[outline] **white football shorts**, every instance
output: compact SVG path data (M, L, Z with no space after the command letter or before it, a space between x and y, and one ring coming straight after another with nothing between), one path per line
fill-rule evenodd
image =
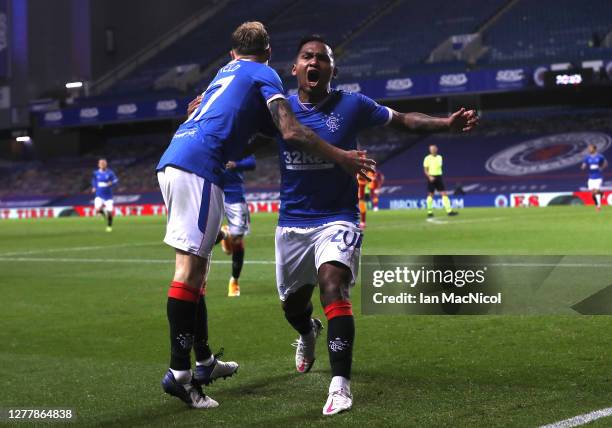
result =
M166 167L163 171L159 171L157 175L162 195L168 211L166 232L164 242L170 246L201 257L209 257L217 237L223 217L223 190L218 186L192 173L171 167Z
M603 180L604 179L600 178L598 179L588 179L588 183L587 184L588 190L597 190L601 189Z
M353 277L351 285L355 283L358 273L361 247L363 236L362 231L354 224L344 221L339 221L312 228L283 227L278 226L276 230L275 245L277 289L280 298L283 302L290 295L306 284L316 285L318 269L324 263L334 261L341 263L350 269Z
M237 203L224 203L225 215L228 222L230 234L233 236L240 236L248 234L250 229L250 216L248 206L246 202L241 202Z
M95 197L94 202L94 210L99 210L102 206L107 211L113 212L114 203L112 199L105 200L100 197Z

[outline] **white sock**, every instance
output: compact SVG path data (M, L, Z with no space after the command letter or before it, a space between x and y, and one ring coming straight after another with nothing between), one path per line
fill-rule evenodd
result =
M598 193L595 196L595 198L597 202L597 206L600 207L601 205L601 195L602 194Z
M214 355L211 355L208 359L201 361L196 361L196 365L199 366L209 366L213 364L214 360L215 360Z
M188 383L191 381L192 375L191 370L178 370L170 369L170 370L174 376L174 377L179 383L184 384Z
M331 381L329 388L329 393L340 390L341 389L345 390L346 392L350 394L350 380L341 376L334 376Z

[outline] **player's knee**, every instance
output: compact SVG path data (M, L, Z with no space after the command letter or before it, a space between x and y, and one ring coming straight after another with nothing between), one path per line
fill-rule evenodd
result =
M352 278L352 274L349 268L339 263L326 263L320 268L318 277L320 289L320 297L322 305L326 306L335 301L340 300L347 300L349 297L349 289Z
M285 301L282 302L282 308L287 316L302 314L309 305L314 287L313 285L305 285L293 293L288 296Z
M195 288L199 288L206 280L208 263L206 258L199 257L182 251L177 250L176 259L176 265L175 269L174 280L180 282L187 284Z

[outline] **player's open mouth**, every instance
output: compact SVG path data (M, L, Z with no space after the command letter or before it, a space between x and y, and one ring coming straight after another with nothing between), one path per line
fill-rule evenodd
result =
M307 71L307 80L311 87L312 86L316 86L318 83L320 76L320 71L317 69L312 68Z

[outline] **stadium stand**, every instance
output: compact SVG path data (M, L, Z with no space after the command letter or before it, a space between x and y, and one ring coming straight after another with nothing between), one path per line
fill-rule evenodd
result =
M593 55L601 55L601 50L592 44L595 35L602 39L612 30L612 8L609 0L587 0L583 1L563 0L520 0L501 17L485 34L485 43L491 47L489 54L484 57L490 63L510 62L523 64L528 63L541 63L547 60L562 60L587 59Z
M306 34L319 33L336 46L341 82L365 78L392 77L408 73L443 71L447 72L464 71L468 66L465 62L457 61L430 64L425 62L434 49L451 36L473 33L484 27L484 43L490 49L478 62L479 67L510 63L514 66L535 64L547 60L561 60L588 59L612 50L601 46L604 39L612 30L612 11L607 0L588 0L581 2L570 0L517 0L492 0L475 3L471 0L432 0L425 2L414 0L340 0L332 2L321 0L265 0L254 2L231 0L219 12L223 19L210 18L193 31L175 42L116 84L101 97L94 98L99 102L128 96L134 99L149 95L155 90L155 82L169 70L181 66L194 66L199 69L200 79L182 90L190 93L205 87L216 72L216 66L225 59L229 47L228 36L237 24L248 19L259 19L267 24L272 39L273 51L272 64L291 87L290 70L297 41ZM164 89L156 94L175 95L180 91ZM93 100L83 99L78 103L91 104ZM423 20L422 16L435 16L434 20Z
M342 72L354 78L363 77L393 76L409 70L414 71L414 64L422 64L434 48L449 36L473 32L505 4L507 0L491 0L474 7L474 2L469 0L447 1L437 0L424 2L416 0L405 0L390 10L358 36L347 44L341 57ZM423 16L437 16L434 22L422 19Z

